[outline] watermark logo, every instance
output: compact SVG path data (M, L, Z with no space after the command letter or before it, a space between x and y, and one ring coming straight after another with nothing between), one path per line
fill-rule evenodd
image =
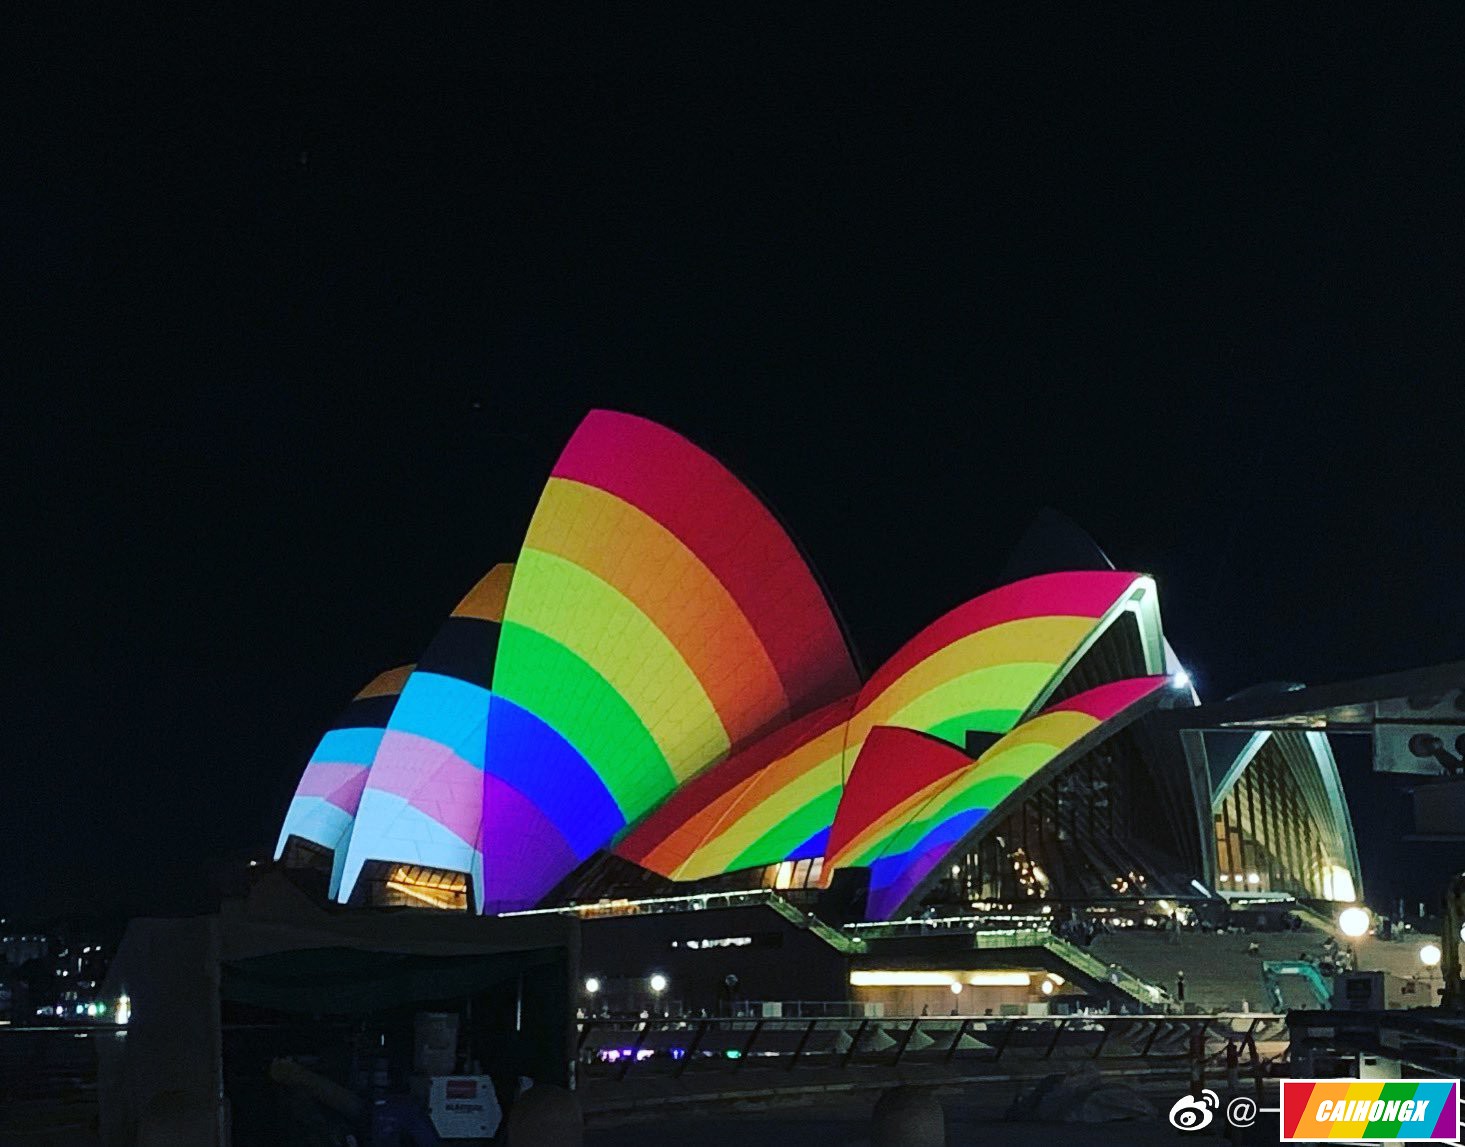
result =
M1281 1138L1283 1142L1343 1140L1454 1142L1460 1135L1459 1080L1390 1080L1374 1081L1336 1080L1283 1080L1281 1098Z
M1255 1100L1244 1096L1238 1096L1229 1102L1226 1109L1226 1116L1229 1123L1233 1126L1240 1128L1249 1128L1255 1123L1259 1108Z
M1176 1128L1183 1131L1197 1131L1208 1127L1212 1121L1214 1113L1220 1106L1220 1100L1216 1093L1209 1089L1203 1089L1199 1098L1189 1095L1183 1096L1173 1104L1169 1112L1169 1122Z

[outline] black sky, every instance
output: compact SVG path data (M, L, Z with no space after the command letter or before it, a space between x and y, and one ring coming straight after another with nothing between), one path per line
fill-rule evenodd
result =
M198 864L270 843L297 773L324 724L373 672L415 656L457 597L494 561L511 558L556 450L588 406L628 408L672 425L726 461L772 503L819 567L867 663L876 663L927 619L987 586L1031 515L1052 504L1083 523L1120 563L1158 575L1169 635L1209 698L1264 679L1334 680L1465 655L1460 482L1462 323L1462 11L1456 6L959 6L521 6L177 6L36 6L5 38L15 87L0 195L6 275L8 562L6 733L0 768L0 911L172 908L198 903ZM1367 877L1381 890L1404 884L1387 794L1360 814Z

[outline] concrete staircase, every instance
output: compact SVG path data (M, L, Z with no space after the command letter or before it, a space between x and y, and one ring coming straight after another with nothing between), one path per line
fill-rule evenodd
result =
M1152 930L1134 929L1097 935L1088 950L1097 960L1120 965L1141 979L1159 984L1174 998L1178 970L1185 972L1186 1003L1207 1011L1239 1011L1245 1006L1254 1011L1269 1011L1271 1007L1262 983L1260 964L1266 960L1296 960L1303 954L1320 955L1330 933L1317 926L1322 920L1307 914L1302 930L1290 932L1206 933L1191 929L1175 934ZM1430 976L1417 957L1420 947L1439 938L1411 932L1405 940L1386 942L1368 936L1354 944L1357 970L1383 970L1387 977L1387 1004L1392 1007L1428 1006L1434 1002L1433 990L1441 984L1437 967ZM1281 987L1288 1008L1314 1008L1318 1004L1302 982L1286 977ZM1253 942L1260 948L1254 955L1247 951Z

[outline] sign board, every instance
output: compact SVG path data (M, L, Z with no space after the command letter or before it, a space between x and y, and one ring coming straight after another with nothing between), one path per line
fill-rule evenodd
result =
M430 1083L428 1105L429 1116L438 1135L444 1139L485 1139L496 1135L502 1115L490 1076L433 1076Z

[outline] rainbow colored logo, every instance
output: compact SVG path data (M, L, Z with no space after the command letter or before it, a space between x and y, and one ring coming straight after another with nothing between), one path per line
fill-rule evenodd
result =
M1459 1080L1434 1080L1365 1081L1348 1079L1340 1080L1283 1080L1281 1100L1282 1142L1333 1140L1413 1141L1456 1141L1459 1136Z

